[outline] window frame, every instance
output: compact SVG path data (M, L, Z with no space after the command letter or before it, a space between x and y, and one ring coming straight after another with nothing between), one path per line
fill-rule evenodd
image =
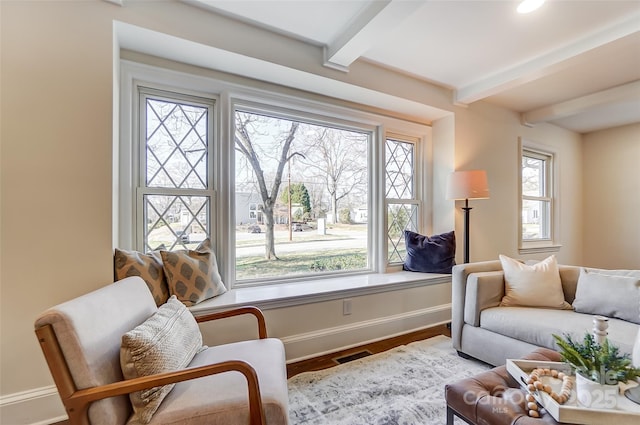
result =
M397 198L387 197L386 190L386 184L384 188L384 223L386 263L387 268L392 269L402 268L403 261L392 261L389 257L389 225L388 220L389 216L388 211L390 205L401 205L408 204L413 205L417 208L416 217L416 228L411 230L419 233L423 227L423 201L422 197L418 196L422 191L420 166L423 162L419 161L421 150L421 139L391 132L386 132L384 139L384 150L385 172L386 170L386 144L388 140L411 144L413 145L412 159L413 171L413 185L411 198ZM431 233L430 230L425 233Z
M298 109L294 110L280 105L274 106L255 99L248 100L243 96L232 96L229 113L231 122L229 131L235 130L235 112L240 109L244 112L260 114L322 126L328 126L345 130L365 133L369 133L370 145L368 149L368 188L374 188L374 164L379 153L380 126L365 122L344 118L329 117L316 110L306 108L302 110ZM228 272L237 287L244 287L266 285L272 285L274 281L285 283L311 279L317 279L375 273L379 272L380 268L375 254L376 236L378 225L377 213L372 220L368 221L367 238L367 269L342 272L326 272L319 274L307 274L288 276L281 276L275 279L265 279L259 280L249 279L240 283L236 280L236 259L234 254L236 241L234 232L230 232L230 258L232 259ZM230 161L233 167L229 174L233 183L230 189L230 207L236 205L235 194L235 152L233 140L229 140L229 148L231 155ZM367 205L370 211L376 206L372 203L373 194L368 194ZM233 221L235 216L230 210L229 217ZM235 222L228 222L230 228L235 226Z
M556 151L547 146L526 140L520 139L519 143L518 156L518 246L520 254L524 254L540 252L557 252L562 246L558 244L559 236L559 178L558 155ZM523 239L523 205L525 200L531 200L549 203L548 226L548 237L535 239ZM544 172L544 195L539 197L523 194L522 163L524 156L545 161Z
M142 251L146 249L146 243L144 235L145 219L144 196L149 195L184 196L196 196L209 198L209 213L207 219L208 234L216 234L216 228L213 222L217 208L216 199L215 169L214 162L216 157L214 148L216 121L216 101L212 98L196 96L149 87L143 84L137 84L136 91L138 96L137 143L138 151L135 196L136 196L135 219L133 223L135 238L135 246L137 250ZM197 189L181 188L171 188L148 186L146 180L147 163L146 144L146 103L144 99L153 98L169 101L179 102L190 105L196 105L200 107L206 107L208 111L207 122L208 133L207 138L206 188ZM178 243L177 248L182 248Z
M213 168L214 192L209 225L213 234L212 244L216 252L222 276L229 290L235 287L235 239L232 226L235 221L233 213L235 182L235 163L232 133L235 105L267 104L270 110L290 111L294 118L300 110L304 119L315 114L321 124L325 118L334 126L337 122L358 123L358 128L367 127L375 129L373 136L373 152L369 160L370 191L368 219L373 223L369 232L369 244L370 270L358 274L375 274L400 271L402 266L387 264L387 231L384 174L385 160L384 156L386 138L392 138L405 141L415 140L415 192L421 207L418 225L420 232L427 233L431 231L431 192L429 184L433 167L427 164L431 159L431 126L369 111L365 107L298 92L294 95L280 93L279 87L261 83L242 79L241 84L233 78L220 79L218 75L198 75L121 59L120 70L119 110L114 121L114 159L113 246L123 249L136 249L138 241L134 238L138 205L134 187L136 176L140 175L139 162L140 151L136 145L136 136L140 131L138 124L137 86L143 86L158 90L214 100L213 120L218 123L210 133L214 140L209 162ZM281 283L295 283L296 279L277 278L251 285L275 285ZM313 275L311 279L335 278L335 275ZM309 276L305 276L302 280L309 280ZM243 284L238 287L252 286Z

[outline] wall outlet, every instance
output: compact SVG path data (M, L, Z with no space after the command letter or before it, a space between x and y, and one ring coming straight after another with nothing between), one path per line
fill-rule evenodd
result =
M343 315L351 315L352 311L352 300L350 299L344 299L343 302Z

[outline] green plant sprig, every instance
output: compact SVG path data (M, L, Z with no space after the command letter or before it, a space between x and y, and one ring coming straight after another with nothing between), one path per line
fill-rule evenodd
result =
M620 354L619 348L612 344L606 338L602 344L598 344L592 334L587 332L584 337L582 343L573 340L570 334L565 334L563 338L557 335L553 334L555 340L560 349L560 353L563 359L574 367L577 373L595 382L603 384L615 384L633 379L640 376L640 368L633 367L629 354Z

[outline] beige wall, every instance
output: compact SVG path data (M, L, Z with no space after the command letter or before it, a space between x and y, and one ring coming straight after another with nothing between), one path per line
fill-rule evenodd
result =
M492 193L489 200L473 201L471 260L494 259L500 253L517 257L517 207L518 137L524 137L559 150L562 166L562 248L557 257L564 263L582 262L582 149L580 136L547 124L529 129L520 125L517 114L482 102L463 109L454 106L445 90L358 62L348 75L321 67L321 50L304 56L296 42L232 26L222 17L212 26L207 15L180 2L126 3L124 8L103 1L63 2L20 2L0 1L1 29L1 197L0 252L1 330L0 397L5 397L52 385L52 381L33 333L33 319L46 308L109 283L112 278L112 236L113 50L113 19L117 19L273 61L454 111L455 117L436 124L434 134L435 156L453 164L438 164L433 182L442 185L450 169L486 168ZM323 330L352 326L355 320L370 323L383 318L428 316L449 302L449 285L432 288L409 289L384 296L374 295L354 299L354 316L343 318L338 301L270 310L267 315L276 336L300 342L299 335L323 334ZM455 213L457 235L462 246L462 219L459 208L454 211L438 198L434 227L443 232ZM1 423L30 423L38 420L35 410L6 406L0 413ZM263 48L260 42L270 46L280 42L288 44L286 49ZM442 187L436 187L433 193L443 195ZM333 347L319 345L318 352ZM189 26L177 16L189 18ZM392 325L383 332L394 333ZM589 140L589 153L595 143ZM627 149L631 141L619 147Z
M517 258L534 259L544 259L549 253L522 255L518 253L518 175L520 168L519 137L544 146L557 153L560 172L560 227L559 242L563 247L555 253L560 263L575 264L581 262L581 190L582 169L581 138L578 134L545 124L530 128L520 125L518 114L481 102L456 112L455 162L457 169L487 169L491 199L470 201L471 210L470 219L470 261L479 261L496 259L499 253ZM462 245L463 223L462 210L456 208L456 232ZM459 249L458 260L463 260Z
M583 147L584 169L584 240L583 263L592 267L640 269L640 123L591 133L584 136Z

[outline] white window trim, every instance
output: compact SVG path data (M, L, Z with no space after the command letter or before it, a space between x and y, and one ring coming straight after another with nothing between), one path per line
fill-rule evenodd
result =
M191 74L126 60L120 60L120 125L118 146L113 148L118 161L118 176L114 176L114 201L119 205L118 216L114 218L114 226L118 227L113 247L132 250L135 245L133 220L135 208L131 189L139 172L134 150L136 111L132 111L135 86L141 80L144 86L172 92L178 89L183 93L201 97L205 95L215 99L216 120L220 124L215 128L217 140L223 140L231 130L233 101L268 103L271 107L300 108L306 112L338 120L345 118L377 128L377 150L383 149L386 136L391 133L420 140L416 161L418 178L416 185L421 194L420 232L430 233L431 202L430 197L431 167L424 169L423 164L431 159L431 126L417 123L333 104L328 98L325 102L275 93L223 80ZM225 297L219 297L212 301L213 308L222 308L233 305L238 294L258 293L255 303L260 305L260 299L267 303L282 305L292 305L351 294L363 295L384 291L404 289L415 286L450 282L450 275L403 273L399 267L386 267L386 232L376 232L376 236L371 245L372 252L380 257L373 259L378 269L366 274L355 276L305 278L306 285L292 280L285 283L270 283L263 286L244 286L230 289ZM229 276L229 268L233 266L229 252L232 248L230 226L231 215L229 209L219 210L211 225L212 229L217 229L221 237L213 241L222 272ZM215 150L216 190L218 199L230 199L233 191L224 175L233 171L232 160L227 144L222 143ZM378 223L385 215L384 193L377 189L384 183L384 173L371 173L373 193L371 199L373 218ZM372 157L374 169L383 169L385 156L378 153ZM343 284L333 284L330 294L318 289L335 279L342 280ZM221 241L227 241L225 246L217 246Z
M274 107L260 102L243 100L240 96L232 96L229 108L232 116L236 109L247 111L251 113L273 114L284 119L297 120L301 122L307 122L319 125L326 125L350 131L358 131L370 134L371 144L369 151L368 165L369 170L373 170L376 159L380 154L380 143L377 142L381 129L381 125L374 126L351 121L343 115L339 119L333 118L329 121L326 116L320 115L316 112L307 108L301 108L302 112L283 107ZM369 267L365 270L361 270L350 272L342 272L339 276L378 273L381 267L375 255L378 248L378 240L375 229L379 227L379 216L376 212L374 199L377 192L376 185L375 173L369 173L369 187L373 188L372 193L368 198L368 209L373 212L368 219L368 261ZM284 282L308 281L310 277L315 280L315 275L304 275L302 276L287 276L279 278ZM249 281L240 283L236 283L237 287L273 285L273 281ZM227 276L232 276L235 283L235 271L234 262L229 262L225 265L227 269ZM235 233L231 231L228 238L230 249L235 245ZM230 206L235 205L235 189L230 186ZM235 175L235 160L231 159L232 164L229 168L229 176ZM330 279L333 275L329 273L324 273L316 279ZM228 128L235 128L231 124Z
M518 228L517 232L518 236L518 250L519 254L530 254L550 252L558 252L562 246L559 242L560 238L560 207L559 203L560 197L560 171L558 154L556 150L549 146L542 144L519 138L518 159L518 200L517 204L518 212ZM522 237L522 206L523 202L522 183L522 157L526 151L550 157L551 161L550 172L548 177L551 181L548 188L552 191L550 198L551 199L550 214L550 238L538 240L524 240Z
M215 177L207 172L206 187L197 189L150 187L146 185L146 144L140 143L137 152L138 156L135 160L138 167L138 173L135 177L134 184L137 188L135 204L136 212L136 218L133 224L133 229L136 241L134 246L141 250L145 243L144 232L140 225L143 221L144 205L144 195L191 195L208 198L210 214L207 220L210 234L217 234L218 230L213 222L214 212L218 210L215 188ZM200 107L206 107L208 112L207 125L208 130L207 139L207 169L215 170L216 151L213 145L215 138L213 134L216 127L214 123L218 116L216 100L210 97L204 98L200 96L196 97L157 89L144 84L136 85L136 90L138 94L136 107L140 114L144 114L147 107L140 102L140 97L149 98L157 97L171 101L184 102L188 104L195 103ZM139 140L143 140L146 136L146 130L137 127L141 120L137 119L135 123Z
M389 139L396 140L401 142L413 144L413 168L414 172L413 189L413 198L386 198L386 188L383 188L382 194L384 207L383 212L385 234L383 252L385 259L387 271L395 271L402 270L402 262L390 262L388 258L389 241L386 234L389 225L388 220L388 209L389 205L398 204L409 204L416 205L418 209L417 227L421 233L428 234L432 234L432 229L429 222L426 218L425 208L430 209L431 202L427 201L431 199L431 193L427 193L431 180L432 167L425 167L424 164L431 164L430 159L425 159L424 155L430 154L431 150L431 145L430 140L425 137L420 138L410 137L404 134L387 131L384 137L384 144ZM384 170L386 165L386 158L383 154L383 164L381 169Z

